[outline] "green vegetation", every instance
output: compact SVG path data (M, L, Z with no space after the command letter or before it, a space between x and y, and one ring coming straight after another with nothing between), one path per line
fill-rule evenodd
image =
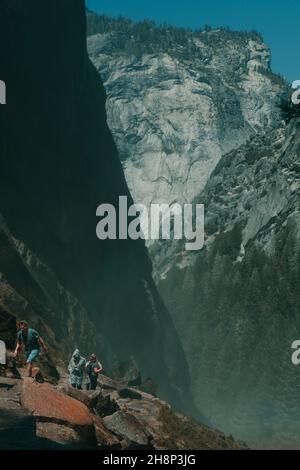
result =
M257 69L257 71L268 78L273 82L271 83L277 84L281 86L285 86L286 85L286 81L282 75L274 73L265 67L263 66L259 66Z
M298 338L300 325L299 317L300 301L300 264L297 229L291 222L277 233L273 254L269 257L257 243L249 243L242 261L233 258L237 255L241 227L236 226L232 232L218 234L211 249L203 250L193 267L186 270L174 268L160 284L160 291L173 313L176 326L183 343L192 375L193 387L198 399L198 404L217 420L213 423L226 433L234 427L235 432L248 442L257 441L257 432L261 436L264 430L277 429L286 426L286 435L297 435L300 412L298 408L299 372L295 370L290 358L292 341Z
M262 37L257 31L246 32L242 32L231 31L229 27L212 30L208 25L201 29L193 30L191 29L178 27L165 23L158 25L153 21L147 20L136 22L123 17L113 18L88 12L88 28L87 32L88 36L96 34L113 33L118 35L118 52L140 56L145 53L173 52L173 54L186 59L193 58L202 58L202 53L195 43L195 39L200 39L204 43L218 47L222 47L226 42L232 40L239 41L242 45L246 45L247 41L251 39L263 41Z

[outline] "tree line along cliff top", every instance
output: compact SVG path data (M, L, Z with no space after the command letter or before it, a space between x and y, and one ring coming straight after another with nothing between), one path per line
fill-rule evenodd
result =
M142 21L136 22L132 20L121 16L117 18L112 18L105 15L99 15L91 11L87 11L87 31L88 37L95 34L118 33L120 40L119 48L125 53L130 54L136 54L164 52L177 52L180 56L195 57L200 51L193 40L200 39L203 43L212 46L218 47L228 41L237 41L240 45L245 46L249 40L263 42L263 37L258 31L233 31L228 27L222 27L214 29L209 26L205 25L203 29L194 29L179 27L165 23L158 25L154 21L146 19Z

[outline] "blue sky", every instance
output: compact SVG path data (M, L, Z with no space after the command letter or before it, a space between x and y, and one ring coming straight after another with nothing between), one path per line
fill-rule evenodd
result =
M228 26L236 30L250 30L255 29L263 34L265 42L270 46L272 53L272 67L274 71L283 75L290 81L300 79L300 61L299 57L300 47L300 35L299 31L300 17L300 0L86 0L88 7L92 10L112 16L122 15L135 20L141 20L145 18L152 19L159 23L166 22L180 26L195 28L207 24L213 27L222 26Z

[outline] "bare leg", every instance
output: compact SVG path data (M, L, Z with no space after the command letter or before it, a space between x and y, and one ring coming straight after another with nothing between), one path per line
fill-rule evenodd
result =
M32 377L32 363L29 362L27 365L27 367L28 377Z

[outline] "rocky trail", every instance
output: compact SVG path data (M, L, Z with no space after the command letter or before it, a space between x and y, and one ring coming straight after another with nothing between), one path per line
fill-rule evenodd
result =
M35 449L97 449L101 450L158 449L240 449L245 446L217 431L211 429L173 410L168 403L155 396L152 380L141 382L140 386L128 386L134 380L139 381L140 375L138 371L132 376L134 369L127 369L127 375L117 381L104 375L99 376L98 387L96 391L77 390L69 385L66 370L58 367L59 380L52 376L42 377L40 370L35 379L25 376L25 369L15 367L10 359L6 368L1 368L0 385L0 449L6 450Z

